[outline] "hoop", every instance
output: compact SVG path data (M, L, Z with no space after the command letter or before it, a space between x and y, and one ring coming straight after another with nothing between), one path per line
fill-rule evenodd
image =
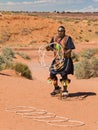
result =
M64 51L61 45L56 42L54 42L49 44L43 45L41 46L38 51L39 55L39 61L42 66L46 67L50 67L50 70L54 70L57 71L63 68L64 64ZM48 51L45 49L47 48L51 49ZM51 63L52 61L52 65Z

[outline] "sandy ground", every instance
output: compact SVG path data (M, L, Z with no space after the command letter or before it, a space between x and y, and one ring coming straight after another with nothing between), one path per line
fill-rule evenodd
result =
M74 76L70 75L69 77L72 81L68 88L69 92L69 97L66 99L61 99L59 95L59 97L50 97L50 93L53 89L52 85L47 83L47 78L49 75L48 68L41 66L38 61L38 52L30 50L25 52L31 56L32 60L30 61L23 60L22 57L16 60L28 64L32 72L33 80L29 80L24 78L17 75L12 70L8 70L1 72L0 70L0 130L66 130L64 129L71 130L98 130L98 94L97 96L98 91L97 86L98 88L98 78L90 79L77 80ZM54 19L49 19L38 17L11 16L4 16L0 18L0 41L1 45L6 43L8 45L10 44L17 47L24 45L31 45L31 47L35 47L35 43L47 43L52 35L56 33L58 27L62 23L52 20ZM77 40L77 34L80 34L81 30L83 33L83 37L81 33L81 35L84 39L85 42L84 34L88 34L91 38L90 43L86 42L82 44L82 43L76 45L76 53L86 48L98 48L97 35L93 35L97 29L97 19L94 27L88 25L87 21L84 20L84 22L74 24L74 21L67 24L67 21L64 25L68 31L67 33L72 35ZM79 24L79 29L78 27Z
M31 54L32 60L27 62L26 60L26 62L29 66L32 72L33 80L29 80L16 75L15 74L14 72L10 71L0 72L0 130L54 130L66 130L64 129L71 130L97 130L98 128L98 94L97 96L98 90L98 78L90 79L77 80L74 76L70 75L68 76L70 77L72 81L68 88L69 92L69 97L66 99L62 99L58 96L59 97L51 97L49 93L53 90L52 85L51 85L47 83L47 78L49 73L47 68L40 66L39 62L38 61L38 56L37 51L33 52L28 51L28 54L32 53Z

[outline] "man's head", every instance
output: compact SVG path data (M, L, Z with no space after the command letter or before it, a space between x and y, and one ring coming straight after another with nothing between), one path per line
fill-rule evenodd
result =
M59 26L58 29L58 36L62 38L63 37L65 36L65 28L63 26Z

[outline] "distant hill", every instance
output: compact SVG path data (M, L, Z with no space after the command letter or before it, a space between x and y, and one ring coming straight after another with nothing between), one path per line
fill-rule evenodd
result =
M25 12L1 12L0 15L0 45L6 45L6 44L15 46L16 45L24 46L27 45L35 45L36 47L36 44L48 43L53 35L56 35L58 26L61 25L65 26L67 35L71 35L75 43L94 43L98 42L98 13L70 13L61 12L63 13L55 12L51 13L47 12L31 12L33 13Z

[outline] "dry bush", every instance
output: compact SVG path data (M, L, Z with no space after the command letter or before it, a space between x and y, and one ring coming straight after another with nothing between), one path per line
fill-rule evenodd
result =
M98 58L92 58L91 61L91 71L90 69L91 73L91 76L94 77L98 77Z
M80 53L80 55L81 57L89 59L94 56L95 52L95 50L93 49L87 49L83 51Z
M2 53L5 58L7 58L7 60L12 60L12 58L15 58L15 54L11 48L6 46L7 47L3 47L2 49Z
M86 55L82 55L85 57L77 63L75 63L74 67L75 65L75 75L77 79L87 79L93 77L98 77L98 58L94 57L94 54L92 53L89 54L88 52ZM94 52L97 50L93 50Z
M21 76L25 77L29 79L32 79L32 75L30 70L28 66L24 64L20 63L16 63L14 67L15 71L21 74Z
M0 70L3 70L3 65L4 67L5 63L4 59L2 55L0 55Z
M31 58L25 53L21 52L17 52L18 55L25 59L30 60Z
M98 35L98 31L96 31L95 34Z
M79 55L74 52L72 52L71 55L71 57L75 63L76 62L79 61Z
M0 55L0 70L9 69L7 68L13 69L13 64L12 60L8 59L3 55Z
M7 68L11 68L12 70L13 66L13 58L15 57L15 53L13 52L11 48L7 47L3 47L2 50L2 54L0 56L0 70L7 69Z
M87 79L91 77L90 66L91 68L89 61L88 61L85 59L75 64L75 75L77 79Z

